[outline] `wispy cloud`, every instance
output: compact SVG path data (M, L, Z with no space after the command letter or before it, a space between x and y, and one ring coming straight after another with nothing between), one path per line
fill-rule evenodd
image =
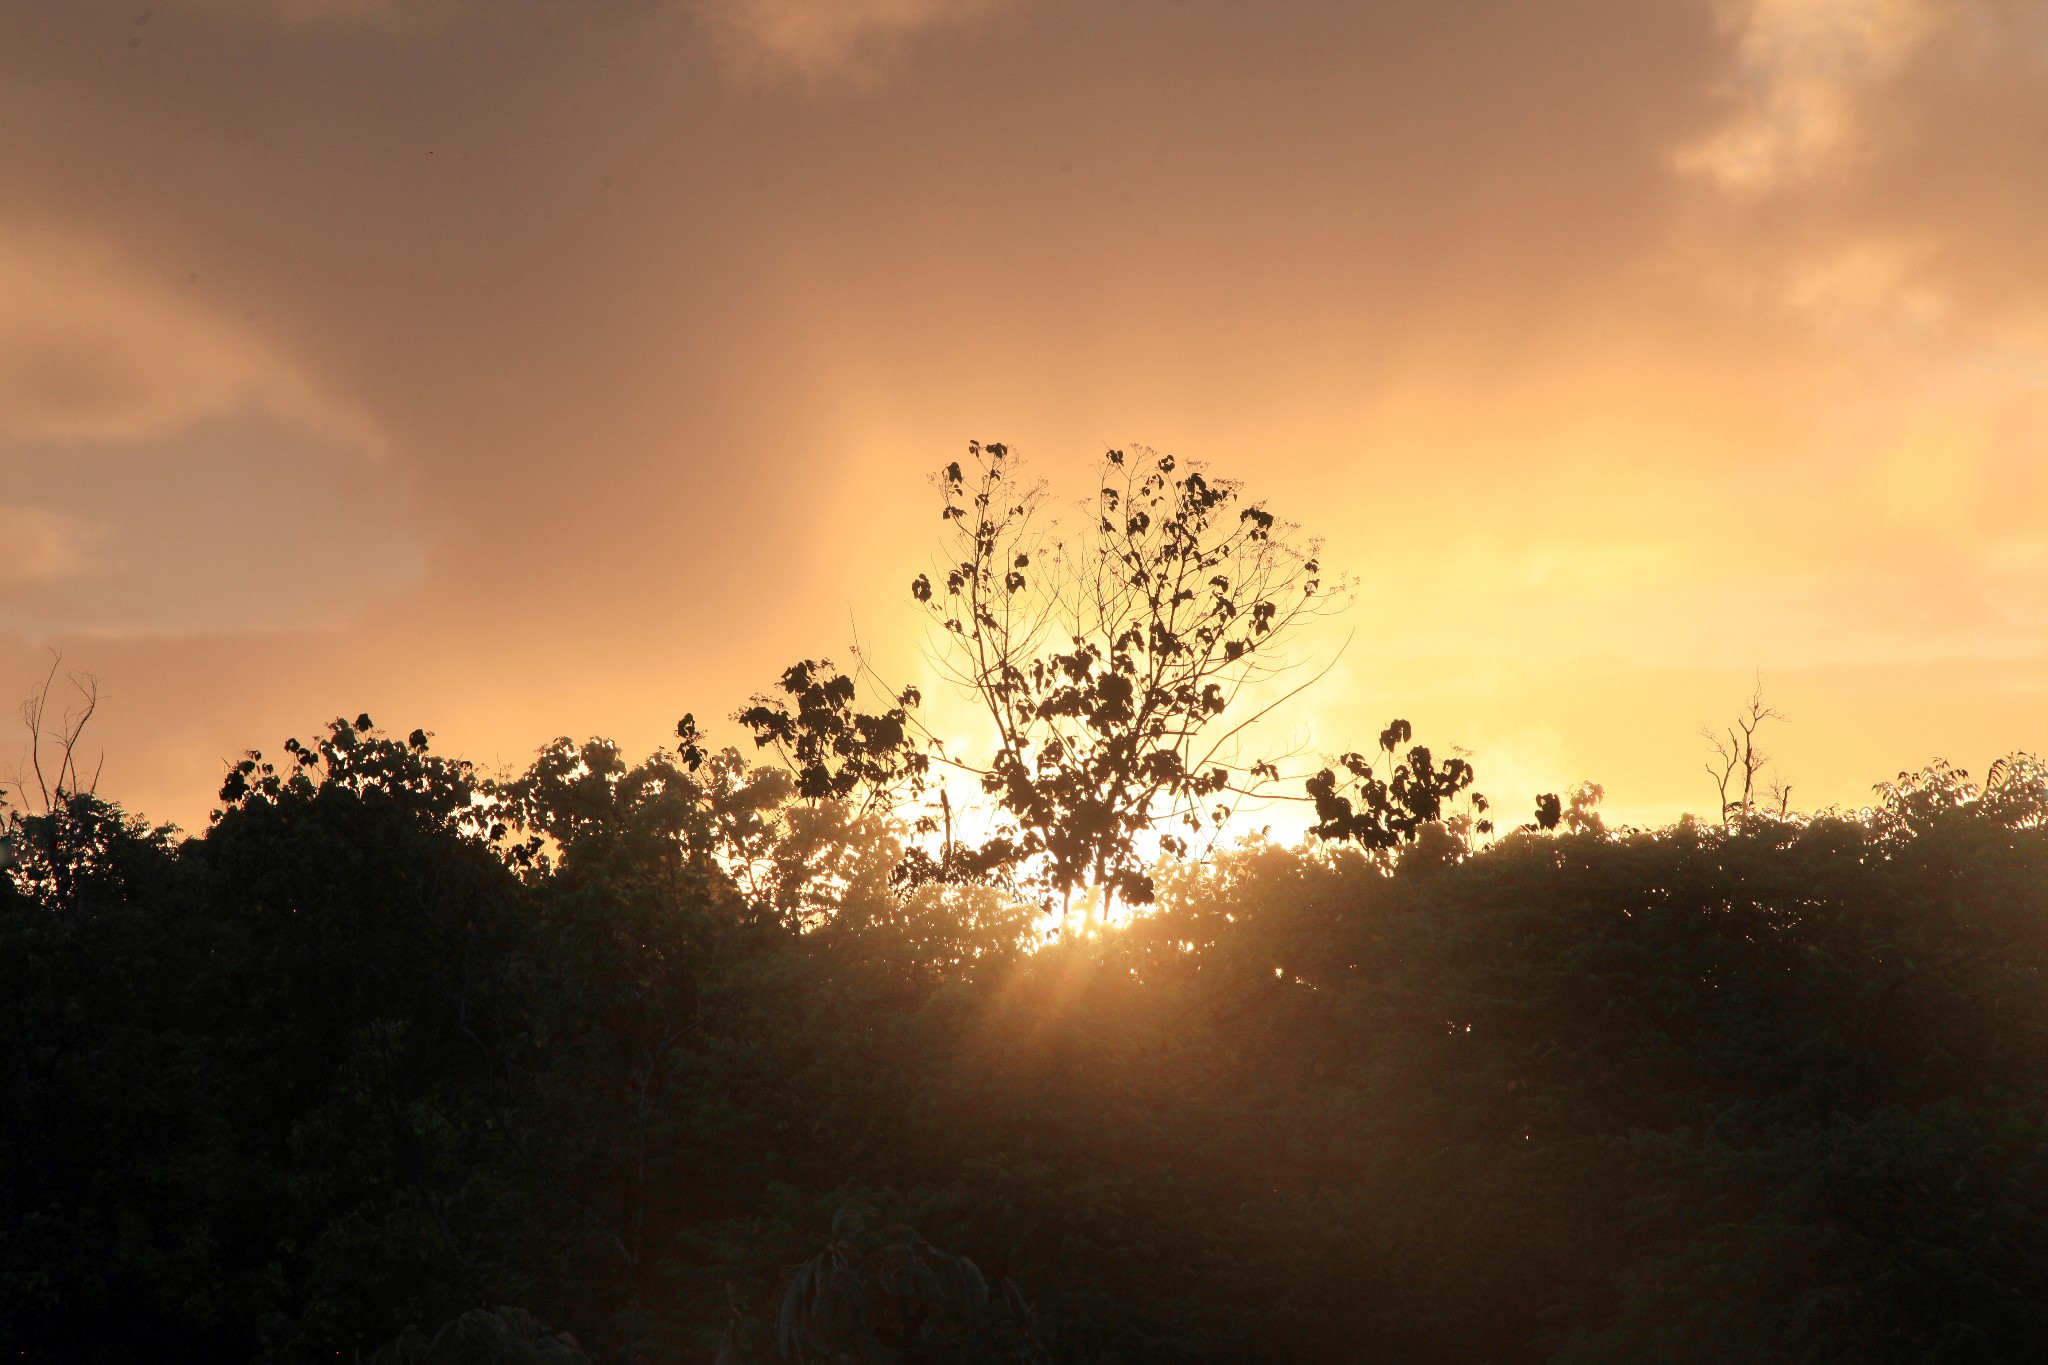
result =
M1726 20L1739 32L1734 117L1723 128L1681 154L1679 166L1735 191L1763 191L1810 178L1854 152L1858 102L1869 89L1900 71L1942 22L1943 12L1927 0L1748 0L1725 9Z
M0 230L0 437L44 441L132 441L182 429L202 419L245 409L262 410L367 447L381 444L365 418L328 396L240 321L208 306L197 278L168 279L114 250L51 233Z
M0 593L68 577L87 566L91 529L76 518L41 507L0 504Z
M332 389L192 275L159 267L88 236L0 227L0 462L9 501L0 505L0 640L86 633L112 637L288 627L336 620L419 576L424 557L413 517L382 499L331 495L334 488L404 489L405 468L385 459L390 445L365 407L336 400Z
M914 40L938 31L968 29L1011 7L1017 0L695 0L696 12L711 31L730 72L744 80L791 78L809 81L874 79L886 61Z
M463 6L464 0L171 0L168 7L221 20L262 23L287 28L369 29L402 32L434 27L448 20Z

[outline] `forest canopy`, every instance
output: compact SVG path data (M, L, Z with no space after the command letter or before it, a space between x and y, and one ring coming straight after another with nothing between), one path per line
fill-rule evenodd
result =
M1309 544L1227 482L1153 453L1113 452L1088 536L1031 542L1035 498L999 446L939 477L959 557L912 583L995 728L989 756L933 749L914 692L806 660L737 717L734 747L686 716L673 749L635 760L604 739L552 741L522 773L492 774L360 715L232 764L208 828L185 837L98 796L67 752L56 782L12 805L0 899L0 1354L31 1361L1077 1361L2012 1361L2036 1359L2048 1321L2048 767L2013 754L1977 778L1943 763L1878 786L1868 808L1805 813L1753 799L1662 829L1608 829L1590 784L1495 832L1467 759L1437 757L1402 723L1303 774L1216 742L1246 664L1332 584ZM1232 801L1285 779L1317 815L1303 843L1208 838ZM1045 936L1044 910L1091 886L1144 906L1119 927ZM966 773L1002 818L971 848L955 828L945 772Z

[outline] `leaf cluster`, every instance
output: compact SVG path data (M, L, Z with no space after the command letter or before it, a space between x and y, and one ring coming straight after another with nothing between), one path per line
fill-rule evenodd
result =
M1323 840L1354 843L1369 850L1386 851L1415 841L1424 826L1445 820L1452 801L1464 794L1471 809L1470 832L1479 835L1491 834L1494 824L1485 817L1490 805L1484 795L1470 790L1475 775L1471 763L1457 756L1438 761L1427 746L1415 745L1397 762L1396 749L1413 737L1409 721L1395 719L1382 732L1378 743L1389 773L1382 779L1375 761L1353 751L1338 761L1349 780L1339 779L1331 768L1323 768L1306 785L1318 818L1311 832ZM1538 823L1548 829L1556 824L1554 796L1538 797Z

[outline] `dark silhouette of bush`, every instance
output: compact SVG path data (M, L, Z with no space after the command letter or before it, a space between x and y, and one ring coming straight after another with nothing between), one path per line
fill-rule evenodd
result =
M412 1325L396 1339L370 1357L366 1365L590 1365L590 1360L570 1335L546 1332L532 1315L518 1308L501 1307L494 1310L474 1309L462 1314L431 1335Z
M1885 785L1870 811L1640 831L1514 832L1479 850L1386 861L1355 845L1249 846L1162 874L1155 908L1116 933L1027 951L1030 926L982 887L883 887L839 914L783 915L775 876L812 877L812 861L768 862L750 892L734 871L764 797L739 768L626 763L605 745L549 749L526 777L503 786L351 721L283 773L254 764L209 831L180 843L96 799L58 804L0 893L0 1348L40 1361L357 1359L424 1322L490 1336L475 1304L519 1302L609 1360L777 1359L775 1335L810 1358L1197 1361L2030 1360L2048 1322L2048 776L2032 758L2002 759L1982 785L1946 765ZM879 1211L865 1229L831 1222L849 1204Z

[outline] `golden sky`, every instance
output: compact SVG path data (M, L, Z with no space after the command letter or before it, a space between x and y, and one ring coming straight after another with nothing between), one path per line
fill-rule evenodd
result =
M157 818L201 824L225 759L359 709L488 764L515 764L560 732L655 746L682 711L721 716L801 655L844 652L851 625L901 677L920 670L905 586L939 527L923 476L975 438L1007 440L1076 497L1102 447L1141 442L1237 476L1362 580L1349 649L1286 738L1334 750L1368 744L1391 715L1473 750L1481 787L1518 813L1534 791L1595 778L1624 819L1712 806L1697 727L1744 703L1756 676L1790 720L1771 744L1798 805L1861 801L1871 782L1941 754L1978 771L1999 752L2048 744L2048 6L2011 0L1340 0L1324 4L1004 0L76 0L0 8L0 685L25 693L53 648L103 682L104 791Z

